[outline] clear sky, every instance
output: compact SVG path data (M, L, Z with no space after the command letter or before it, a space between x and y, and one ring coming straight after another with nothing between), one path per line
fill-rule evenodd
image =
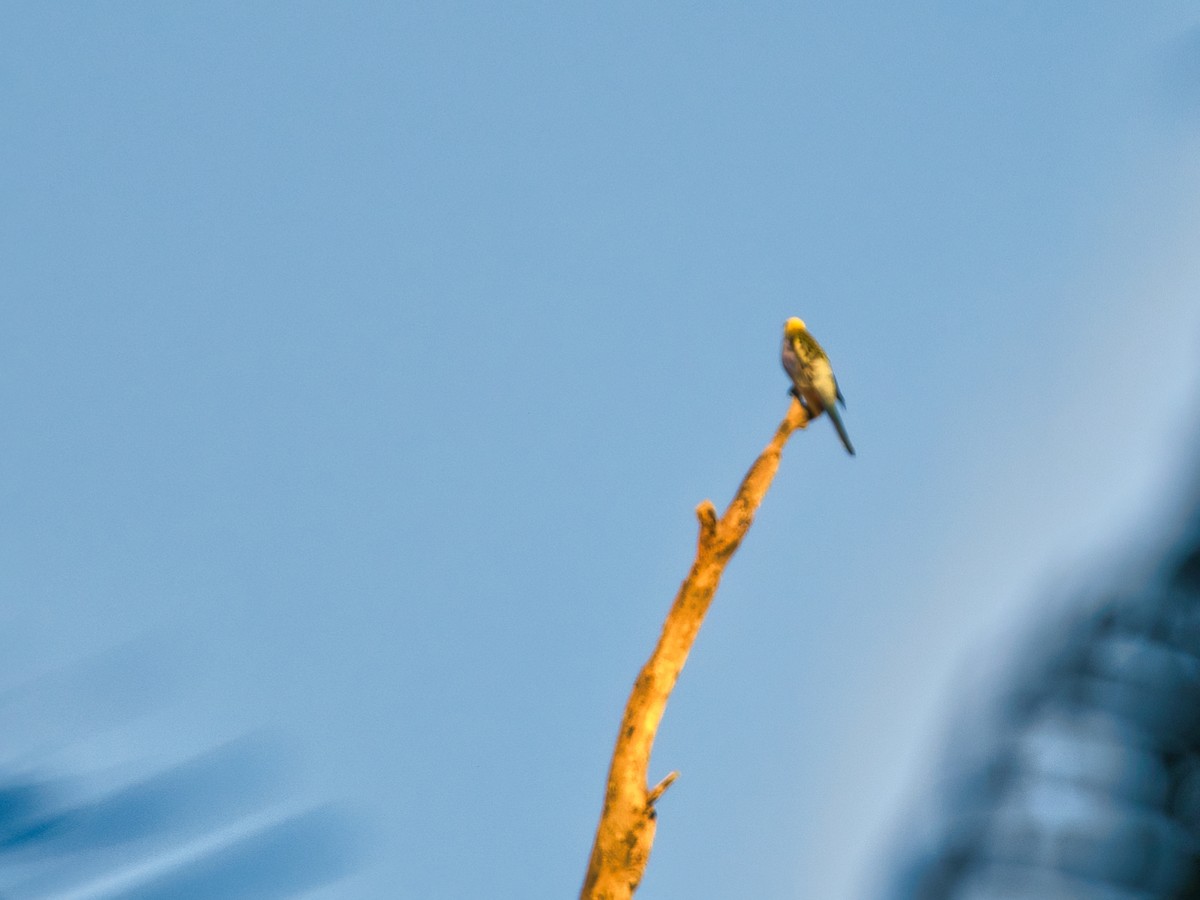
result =
M730 569L663 723L651 777L683 773L661 804L659 835L640 898L861 898L959 673L997 654L996 630L1155 518L1194 426L1200 341L1200 41L1194 4L1179 2L710 4L214 3L5 3L0 18L0 680L10 690L117 647L154 657L156 701L98 742L72 706L0 705L0 764L67 766L37 746L69 747L77 771L188 754L251 730L283 735L311 796L347 803L366 824L366 862L327 897L573 897L582 878L621 706L692 556L697 501L725 502L788 406L777 350L783 319L800 314L829 351L849 403L844 420L860 454L848 459L825 421L794 437L758 520Z

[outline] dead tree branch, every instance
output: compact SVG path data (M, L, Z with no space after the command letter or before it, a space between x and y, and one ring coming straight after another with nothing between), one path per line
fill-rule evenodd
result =
M773 438L750 468L721 519L709 499L698 505L699 534L696 558L669 611L658 644L638 676L624 712L609 771L605 800L580 900L627 900L636 891L647 865L655 833L655 804L678 775L673 771L655 787L648 787L648 769L653 743L670 694L690 652L726 566L752 524L756 512L777 471L784 445L795 430L805 428L810 418L800 403L794 400Z

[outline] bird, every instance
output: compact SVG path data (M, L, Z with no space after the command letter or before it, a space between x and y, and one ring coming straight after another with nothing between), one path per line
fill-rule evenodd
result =
M785 321L782 348L782 364L793 383L790 393L797 398L812 418L824 411L828 414L848 454L854 456L855 451L846 431L837 408L839 403L845 408L845 401L832 370L827 354L808 330L804 321L796 316Z

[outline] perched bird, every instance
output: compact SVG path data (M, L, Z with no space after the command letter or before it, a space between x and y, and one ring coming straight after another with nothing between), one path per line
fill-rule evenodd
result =
M855 452L836 408L839 401L844 408L845 403L826 353L807 329L804 321L793 316L785 322L782 349L782 364L793 383L792 393L813 417L825 411L833 424L847 452L853 456Z

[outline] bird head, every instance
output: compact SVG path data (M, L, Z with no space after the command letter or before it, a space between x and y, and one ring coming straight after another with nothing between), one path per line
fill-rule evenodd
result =
M806 331L806 327L805 323L802 319L795 317L790 317L785 324L785 337L792 338Z

